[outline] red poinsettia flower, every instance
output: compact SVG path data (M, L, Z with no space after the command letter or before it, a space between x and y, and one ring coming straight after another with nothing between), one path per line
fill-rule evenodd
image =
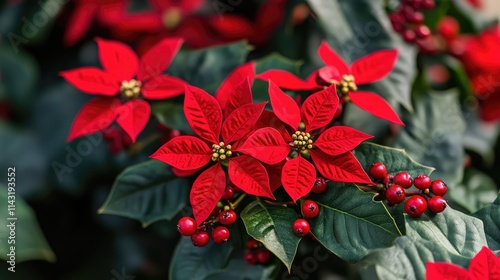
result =
M64 44L69 46L74 44L81 40L90 28L92 24L95 20L104 26L108 26L118 20L120 14L125 10L127 2L126 0L76 0L74 3L74 8L69 18L64 36Z
M398 53L395 49L377 51L353 62L350 67L324 40L319 47L318 53L326 66L311 74L305 81L288 72L280 70L269 70L257 76L257 78L265 80L270 79L282 88L293 90L316 90L330 84L337 85L339 94L362 109L378 117L400 125L404 125L391 106L381 97L375 93L363 91L358 91L357 86L376 82L381 80L387 76L392 70L397 60Z
M226 177L223 166L227 166L227 172L232 183L248 194L267 197L274 199L269 183L269 177L266 169L261 163L250 156L239 153L239 141L242 137L251 132L263 111L266 103L253 104L251 98L250 84L246 79L235 90L246 94L237 96L227 102L225 112L228 117L223 117L221 106L216 99L201 89L191 86L186 86L185 92L184 111L189 124L193 130L199 137L187 136L180 136L171 140L158 149L151 157L166 163L179 170L189 171L197 170L211 163L216 163L201 173L193 184L190 194L190 201L193 208L193 215L199 225L208 218L216 205L223 195L226 187ZM234 106L235 102L242 102L235 109Z
M104 69L93 67L85 67L64 71L59 73L64 79L83 92L94 95L103 95L103 97L93 99L82 108L75 118L67 141L105 129L116 120L134 142L149 120L150 114L150 105L140 97L152 100L164 99L180 95L184 90L185 82L178 78L161 74L171 62L182 44L182 39L165 39L148 51L140 60L129 46L116 41L103 40L98 38L97 42L100 61Z
M475 96L479 99L481 118L486 121L500 120L500 54L498 51L498 46L500 43L500 25L495 26L485 30L477 36L463 39L464 49L459 58L462 61L469 76L473 87Z
M282 183L284 188L294 201L310 192L316 179L316 168L325 178L335 181L364 183L371 184L371 180L351 152L358 144L372 136L346 126L334 126L323 131L318 135L318 130L323 129L331 122L339 103L335 84L306 98L300 110L296 102L282 91L275 84L269 81L269 92L271 105L276 116L291 129L285 138L279 130L270 127L260 129L253 133L241 147L239 151L246 153L267 164L276 164L287 158L293 150L292 158L285 163L282 170ZM315 165L308 161L309 156Z
M453 264L445 263L434 263L428 262L426 265L426 279L429 280L500 280L500 257L497 257L491 250L484 246L475 257L470 262L468 270Z

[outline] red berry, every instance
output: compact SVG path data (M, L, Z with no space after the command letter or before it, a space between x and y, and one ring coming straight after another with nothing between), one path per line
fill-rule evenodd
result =
M414 217L419 217L426 211L428 204L427 206L427 202L422 196L416 195L411 197L405 202L404 207L405 211L409 216Z
M439 21L437 28L437 32L443 37L448 40L458 37L460 26L458 22L455 18L451 17L445 17Z
M421 5L423 9L430 10L434 8L435 6L435 1L433 0L423 0Z
M228 210L220 213L218 217L220 223L224 225L228 225L232 224L236 221L237 215L234 210Z
M382 182L385 186L389 186L394 184L394 175L390 174L389 174L384 177Z
M424 25L419 25L416 29L415 31L418 38L420 39L424 39L430 36L431 34L431 32L428 26Z
M415 42L416 38L416 36L415 31L408 29L403 32L403 38L406 42L411 43Z
M415 187L421 190L424 190L430 187L431 185L431 181L430 177L424 174L423 174L416 176L414 179L414 183Z
M302 237L306 235L310 232L310 226L308 222L304 219L298 219L293 223L292 228L293 231L297 236Z
M258 241L254 240L255 239L250 239L247 243L247 248L249 249L253 249L258 247Z
M198 230L192 235L191 234L191 238L193 245L200 247L203 247L207 245L210 239L208 233L204 231Z
M392 185L391 187L387 189L386 194L386 198L389 203L393 204L397 204L402 202L405 198L405 193L404 188L398 185Z
M395 25L401 25L405 23L405 20L403 16L399 13L391 13L389 16L389 18L392 24Z
M196 232L197 228L197 224L195 220L193 218L189 217L183 217L178 221L177 228L177 229L181 235L185 236L189 236L194 234Z
M257 258L258 262L264 264L268 262L271 256L268 250L264 250L257 253Z
M395 185L396 184L401 186L404 188L410 188L412 185L412 179L411 175L407 172L400 172L395 175L393 180Z
M225 190L225 191L222 197L223 200L230 200L234 195L234 189L230 186L228 186Z
M376 162L372 164L369 170L370 175L375 179L383 179L387 174L387 170L386 166L382 163L380 162Z
M249 252L244 255L244 257L245 261L249 264L252 265L256 264L258 261L256 254L252 252Z
M222 226L219 226L212 230L212 238L214 242L218 244L226 242L229 238L230 237L230 233L228 229L226 227Z
M311 200L306 200L302 205L301 210L302 208L302 213L305 218L313 218L317 216L319 212L319 208L316 202L315 202Z
M424 19L424 18L423 14L419 12L415 12L409 16L408 21L414 24L419 24L423 23Z
M447 205L446 200L441 196L435 196L431 198L430 198L428 202L428 206L431 211L435 213L439 213L444 211Z
M315 182L311 191L314 193L318 194L323 193L326 189L327 186L325 180L321 177L317 177Z
M447 192L447 187L446 183L442 180L436 180L432 182L430 188L430 192L438 196L444 196Z

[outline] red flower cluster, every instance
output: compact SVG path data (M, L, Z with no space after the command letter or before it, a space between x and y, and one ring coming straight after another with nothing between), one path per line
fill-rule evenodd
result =
M484 246L471 261L468 270L458 266L448 263L434 263L428 262L426 265L426 279L429 280L487 280L485 279L494 280L500 280L500 257L497 257L491 250Z
M150 114L150 105L140 97L151 100L164 99L183 94L185 82L177 78L162 74L174 58L182 44L182 39L165 39L153 47L139 60L131 48L119 42L96 39L98 46L99 58L104 70L96 67L84 67L61 72L62 77L78 89L92 95L103 95L103 97L93 99L82 108L75 119L68 137L68 142L79 137L97 132L107 128L116 120L134 142L149 120Z
M318 53L326 66L314 72L305 80L299 78L288 72L281 70L269 70L257 76L260 79L272 81L282 88L292 90L308 90L315 91L331 84L335 85L343 101L351 101L360 108L378 117L400 125L404 125L391 106L385 100L375 93L362 91L358 91L357 85L362 85L376 82L381 80L387 76L393 68L396 62L398 53L397 50L383 50L372 53L353 62L350 66L324 41L318 48Z

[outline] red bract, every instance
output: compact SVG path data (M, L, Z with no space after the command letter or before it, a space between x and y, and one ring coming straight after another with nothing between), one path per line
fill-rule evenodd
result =
M324 40L318 48L318 53L326 66L314 72L305 80L300 79L292 74L282 70L270 70L258 75L257 78L265 80L271 80L282 88L293 90L316 90L327 85L333 84L337 85L339 94L349 100L362 109L378 117L400 125L404 125L391 106L381 97L375 93L356 90L358 85L373 83L381 80L387 76L393 69L397 59L398 51L393 49L377 51L353 62L350 67Z
M294 100L283 92L273 83L269 81L269 93L272 107L277 117L290 128L291 136L283 137L281 132L272 127L262 128L251 135L239 150L246 153L267 164L275 164L285 160L291 151L297 152L284 165L282 171L282 185L294 201L310 192L316 179L316 169L326 178L334 181L345 182L372 183L357 160L351 152L360 142L373 137L351 128L342 126L337 126L327 129L317 136L314 131L322 129L331 122L339 102L334 85L313 94L307 98L300 109ZM308 161L309 155L312 159L314 165Z
M209 215L223 195L226 187L226 178L222 165L227 166L229 177L232 183L247 193L253 195L274 198L270 188L268 174L265 167L252 157L238 153L238 142L243 136L252 131L264 108L265 103L257 104L252 104L250 88L246 79L241 86L246 85L246 94L250 94L250 104L242 104L224 118L219 104L216 99L201 89L194 87L186 87L184 106L184 111L189 124L193 130L200 138L189 136L182 136L171 139L150 157L164 162L180 170L198 170L212 161L217 164L202 172L192 186L190 198L194 216L198 224L202 223ZM227 79L224 87L229 88L231 77ZM232 104L234 101L228 100L227 105Z
M500 257L497 257L490 249L483 247L475 257L470 262L468 270L453 264L445 263L434 263L428 262L426 265L426 280L482 280L488 279L491 280L500 280Z
M151 49L139 60L131 48L119 42L100 39L96 39L98 45L99 59L104 69L93 67L84 67L61 72L62 77L78 89L89 94L106 96L93 99L82 108L76 117L67 140L70 141L76 138L103 130L116 120L134 142L149 120L150 114L150 105L140 97L152 100L163 99L173 97L183 93L185 82L177 78L161 74L171 62L181 46L183 40L177 39L165 39Z
M484 31L475 37L465 40L465 48L463 54L459 57L463 63L472 83L475 96L479 99L482 119L489 121L500 120L500 54L497 49L500 42L500 24L493 27Z

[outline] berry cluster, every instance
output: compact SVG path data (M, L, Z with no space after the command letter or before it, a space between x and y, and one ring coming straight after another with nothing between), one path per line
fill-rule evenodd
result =
M268 262L271 256L270 252L259 242L253 239L250 239L247 243L247 247L248 251L244 254L244 259L248 264L253 265L259 263L264 264Z
M372 164L369 170L370 175L377 183L381 183L383 187L381 192L384 194L385 198L390 205L400 204L408 197L404 205L405 212L412 217L420 217L428 208L434 213L439 213L445 210L447 205L446 201L443 197L447 191L447 184L442 180L431 181L430 177L424 174L419 175L414 178L407 172L398 172L396 175L388 174L386 166L383 163L377 162ZM413 186L418 190L415 192L405 192Z
M211 229L211 236L213 241L218 244L226 242L230 236L230 231L226 226L234 223L237 218L237 213L228 206L223 206L221 201L215 208L208 220L198 227L196 221L190 217L183 217L178 221L177 228L180 234L184 236L190 236L194 246L202 247L208 244L210 238L207 230ZM235 191L230 191L226 190L226 195L233 195ZM214 227L217 222L222 225Z
M431 34L429 27L424 24L424 16L421 10L430 10L434 8L435 4L434 0L404 0L396 11L390 14L390 20L394 30L402 35L404 40L409 43L413 43L420 39L424 39L430 36Z
M302 216L309 219L314 218L319 214L319 207L315 201L311 200L307 200L303 202L301 209ZM300 219L295 220L292 225L292 229L295 234L300 237L307 235L310 231L310 226L308 221L302 218L298 218ZM327 185L325 179L321 177L317 177L312 189L311 188L311 192L317 194L323 193L326 189Z

